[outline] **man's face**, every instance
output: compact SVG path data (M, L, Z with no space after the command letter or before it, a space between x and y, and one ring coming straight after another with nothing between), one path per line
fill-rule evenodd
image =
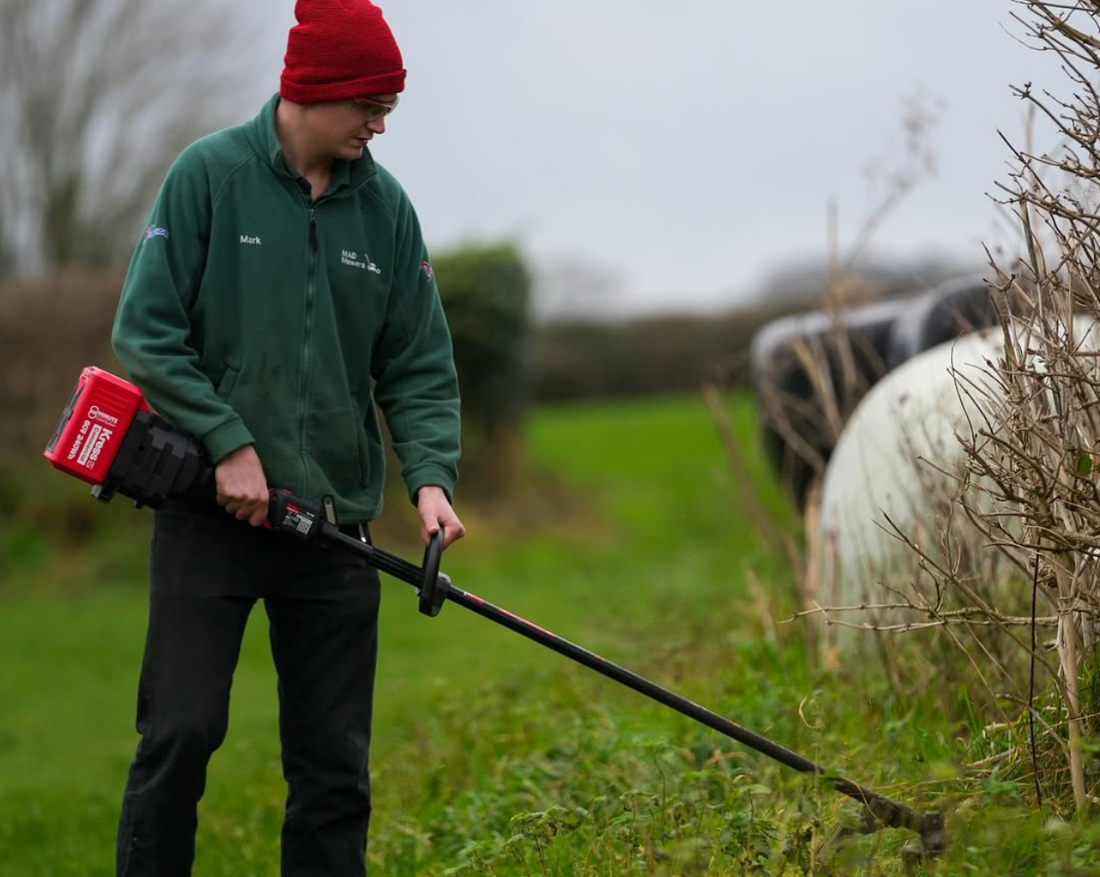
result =
M373 137L384 133L386 129L385 117L398 99L396 94L369 95L359 101L352 99L309 104L309 122L318 150L333 158L353 161L361 158L365 147Z

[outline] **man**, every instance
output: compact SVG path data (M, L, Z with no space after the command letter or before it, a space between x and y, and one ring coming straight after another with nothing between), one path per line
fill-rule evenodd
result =
M129 268L112 339L122 365L158 411L202 442L216 465L216 500L203 507L168 504L156 514L151 563L150 616L138 696L137 728L141 736L124 795L118 838L118 875L189 875L208 760L226 736L230 686L247 617L258 598L265 604L279 685L280 734L288 796L282 839L283 876L362 875L371 796L367 769L380 588L377 573L355 556L280 539L258 528L266 518L269 488L285 488L310 499L327 498L340 527L363 538L382 505L384 455L374 404L382 408L425 541L442 527L447 545L465 533L450 503L459 452L459 400L449 335L415 213L400 185L371 158L367 143L383 131L406 80L401 55L380 10L365 0L298 0L278 95L251 122L205 137L184 150L168 173Z

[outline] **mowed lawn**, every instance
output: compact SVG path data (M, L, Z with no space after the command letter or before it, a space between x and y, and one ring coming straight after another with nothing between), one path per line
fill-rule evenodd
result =
M654 400L599 402L542 409L532 418L525 440L523 485L501 505L463 509L469 537L446 555L444 567L457 585L628 666L659 646L691 635L669 620L733 612L743 601L746 569L768 581L772 548L746 504L700 395ZM117 502L100 513L119 517L110 542L78 556L29 563L0 599L0 877L87 877L112 874L115 821L127 764L136 743L132 714L145 625L144 565L149 515ZM384 599L373 760L377 827L417 796L418 766L408 764L409 742L443 693L452 700L495 683L565 674L565 659L451 604L435 620L418 615L413 589L388 579ZM201 818L197 874L275 874L283 791L278 761L275 686L262 609L253 614L235 683L229 737L212 762ZM751 405L740 398L730 408L742 437L758 496L781 516L787 514L763 462L755 455ZM390 508L385 532L399 532L410 511ZM417 560L415 544L390 546ZM44 466L27 477L58 478ZM58 577L71 579L73 588L56 587ZM36 577L55 584L36 589Z

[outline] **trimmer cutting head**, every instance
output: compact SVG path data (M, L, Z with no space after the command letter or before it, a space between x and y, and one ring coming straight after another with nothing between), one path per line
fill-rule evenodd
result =
M923 815L921 828L919 830L919 842L922 859L938 858L945 852L947 844L945 821L943 814L938 812L929 812Z
M901 829L911 831L917 835L902 848L901 854L907 871L912 870L932 859L938 858L944 854L947 844L944 814L936 811L921 813L877 795L865 801L858 826L840 826L818 847L818 858L823 861L835 855L856 837L876 833L885 829Z

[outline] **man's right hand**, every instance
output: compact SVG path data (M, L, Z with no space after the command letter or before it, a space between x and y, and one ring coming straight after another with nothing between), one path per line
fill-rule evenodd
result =
M221 460L215 467L216 497L218 504L239 520L246 520L254 527L261 526L268 517L269 493L267 482L259 458L252 445L246 445L232 452Z

